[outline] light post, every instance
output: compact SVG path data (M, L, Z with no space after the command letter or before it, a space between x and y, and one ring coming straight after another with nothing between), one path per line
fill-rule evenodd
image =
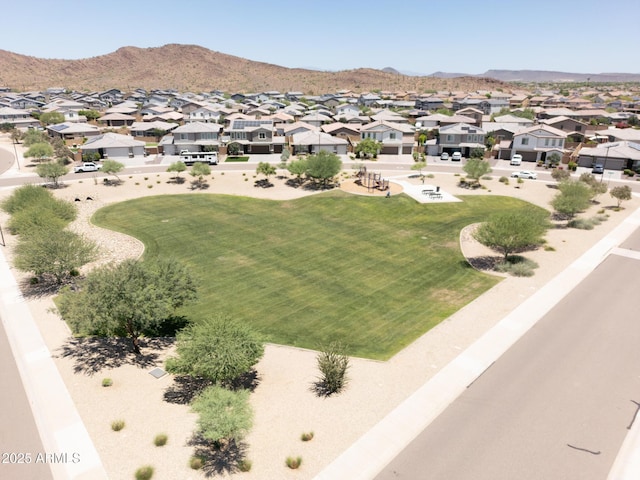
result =
M604 161L603 168L601 175L600 183L602 183L604 175L606 168L607 161L608 157L609 148L610 148L615 145L613 145L604 146L605 149L606 147L606 152Z
M16 143L15 139L12 139L12 143L13 143L15 157L18 170L20 170L20 166L18 154L17 150Z

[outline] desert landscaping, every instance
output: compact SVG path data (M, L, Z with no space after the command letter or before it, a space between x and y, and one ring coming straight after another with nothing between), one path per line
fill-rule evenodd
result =
M254 426L240 451L230 453L243 455L253 463L250 472L227 472L234 463L230 455L214 458L200 471L189 469L189 461L199 447L191 444L196 418L187 405L179 403L181 391L170 374L157 379L148 373L155 367L163 367L163 361L172 351L171 343L150 340L151 345L143 345L143 359L135 359L126 342L96 342L114 347L102 358L95 342L73 339L67 326L56 314L51 295L27 295L31 311L111 479L129 479L140 465L153 465L158 479L195 479L214 474L226 478L264 479L269 478L311 479L357 439L511 310L566 267L640 206L640 200L636 196L619 211L607 208L608 220L590 231L562 228L550 229L547 235L547 247L523 254L539 264L533 277L506 277L493 288L444 321L386 362L352 358L347 388L340 394L326 398L317 397L310 387L317 377L316 352L268 343L264 356L257 366L257 385L250 398L254 412ZM193 193L187 184L169 183L171 173L122 175L123 183L117 186L104 186L101 176L65 182L65 187L54 191L55 195L76 204L80 213L71 228L98 243L101 254L97 264L139 257L143 252L143 243L127 236L93 226L90 222L91 214L105 205L142 196L184 193ZM273 179L274 187L266 189L253 187L252 173L225 171L223 164L216 167L203 195L224 194L283 200L314 194L287 186L283 179ZM510 195L549 209L549 202L556 191L541 180L504 185L495 174L491 180L482 180L487 188L474 191L473 195ZM460 235L460 246L466 258L473 258L498 255L474 241L466 228ZM426 168L434 176L427 181L454 195L471 194L457 186L458 177ZM389 171L394 196L403 190L398 181L419 184L421 180ZM353 184L352 171L347 166L341 188L351 193L367 194L366 190ZM615 206L616 201L606 194L582 216L590 217L603 208ZM303 460L300 469L291 470L284 464L287 456L300 456ZM156 447L152 440L161 432L168 436L167 446ZM123 419L127 424L119 433L111 430L111 421ZM9 258L15 238L5 234L8 246L4 251ZM314 432L312 441L301 442L300 435L305 432ZM114 383L108 388L101 386L105 377ZM28 276L14 270L16 277L25 281ZM176 403L166 401L167 392L172 393ZM10 188L0 191L1 199L10 194ZM94 349L83 348L89 342ZM4 212L0 221L7 222Z

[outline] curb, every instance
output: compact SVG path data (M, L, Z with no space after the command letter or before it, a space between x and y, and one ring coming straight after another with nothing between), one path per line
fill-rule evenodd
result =
M46 454L58 455L67 461L49 464L55 480L106 480L108 477L98 454L46 345L16 282L4 255L0 251L0 314L24 387Z

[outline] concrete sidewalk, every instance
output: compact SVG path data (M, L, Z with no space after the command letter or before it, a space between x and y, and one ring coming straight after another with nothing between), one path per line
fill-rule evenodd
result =
M0 250L0 317L4 325L14 358L18 368L45 452L29 452L34 459L38 453L51 456L48 461L55 479L64 480L100 480L108 478L98 454L46 345L23 297L3 253Z
M316 480L371 480L392 460L472 383L559 301L591 272L618 246L640 226L640 210L639 208L610 233L537 292L509 314L383 419L315 477ZM617 458L609 480L640 479L640 422L636 422Z

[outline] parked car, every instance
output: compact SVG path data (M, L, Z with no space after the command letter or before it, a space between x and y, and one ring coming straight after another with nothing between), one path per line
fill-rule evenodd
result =
M74 173L91 172L97 171L101 169L101 165L94 162L85 162L80 165L74 167Z
M454 161L461 161L462 157L461 152L454 152L451 157L451 160Z
M510 161L510 165L514 165L518 166L521 165L522 161L522 155L518 154L514 154Z
M443 152L440 157L441 160L445 161L449 160L449 154L447 152Z
M537 173L530 171L516 171L511 174L511 177L517 178L530 179L537 179Z
M595 164L592 169L592 173L595 174L603 174L604 172L604 166L601 164Z

